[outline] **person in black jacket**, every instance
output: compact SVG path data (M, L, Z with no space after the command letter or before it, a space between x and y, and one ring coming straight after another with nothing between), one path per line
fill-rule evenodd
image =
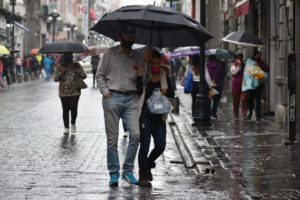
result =
M156 50L152 50L152 58L150 64L149 74L149 78L146 83L145 96L142 107L142 110L140 118L140 147L138 156L139 170L139 186L151 186L151 182L149 182L153 180L151 169L155 168L155 162L158 157L164 152L166 144L166 114L155 114L151 113L149 109L147 104L147 100L152 96L153 91L159 88L163 96L168 94L169 85L167 90L162 87L162 77L161 75L163 70L162 65L162 57L160 53ZM153 137L154 147L149 154L150 145L151 141L151 137Z

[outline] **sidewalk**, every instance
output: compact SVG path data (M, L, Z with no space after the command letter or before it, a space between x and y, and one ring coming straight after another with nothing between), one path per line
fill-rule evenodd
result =
M177 95L180 99L180 114L174 116L179 117L186 127L190 127L190 138L194 139L198 145L198 151L202 152L214 167L220 166L228 171L233 179L237 182L246 195L253 199L300 199L300 161L299 157L300 153L300 145L288 146L283 146L288 134L278 129L269 122L263 119L261 122L251 121L234 121L231 102L225 103L221 103L218 111L219 119L212 121L212 127L191 127L192 120L191 113L191 95L183 93L183 89L180 85L176 90Z

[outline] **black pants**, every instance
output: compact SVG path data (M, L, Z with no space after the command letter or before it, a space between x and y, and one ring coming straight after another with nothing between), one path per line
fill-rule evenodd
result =
M249 112L249 117L251 118L253 113L254 105L255 104L256 117L258 121L259 120L261 119L261 102L262 94L264 89L264 85L262 83L260 86L253 90L251 90L247 91L247 96L248 100L247 100Z
M63 111L63 119L65 128L69 128L69 113L71 110L71 124L75 125L74 124L76 123L77 111L79 98L80 96L78 95L76 96L70 96L60 97L62 105Z

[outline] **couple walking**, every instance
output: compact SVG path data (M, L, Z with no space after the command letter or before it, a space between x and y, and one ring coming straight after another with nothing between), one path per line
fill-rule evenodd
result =
M145 186L151 186L152 176L151 169L155 167L155 160L163 153L166 143L166 124L163 115L155 114L150 113L146 104L146 100L151 96L152 92L155 88L160 88L162 93L167 93L168 88L166 78L166 74L161 68L161 56L159 52L153 50L151 56L151 66L148 70L144 70L144 60L139 54L131 49L134 41L135 30L129 26L121 26L119 34L120 45L110 48L104 53L97 70L96 78L101 92L103 96L102 102L104 111L105 124L107 139L107 164L110 177L109 186L118 186L119 177L131 184ZM120 175L120 164L118 152L119 121L121 118L129 132L129 141L124 163L122 166L122 172ZM138 157L139 169L139 182L135 177L133 172L135 159L138 149L140 143L140 148ZM150 146L151 136L154 138L154 148L148 156Z

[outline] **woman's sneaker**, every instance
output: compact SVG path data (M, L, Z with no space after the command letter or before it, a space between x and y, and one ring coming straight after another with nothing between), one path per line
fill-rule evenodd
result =
M75 125L71 125L71 133L76 133L76 125L74 124Z
M66 135L70 134L69 133L69 128L65 128L64 133Z

